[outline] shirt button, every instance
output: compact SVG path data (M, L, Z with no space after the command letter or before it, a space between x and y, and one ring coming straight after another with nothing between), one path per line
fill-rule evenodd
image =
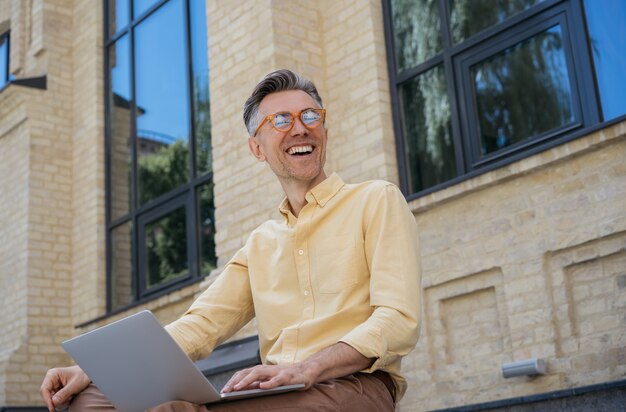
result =
M305 254L304 253L304 250L300 249L299 251L298 249L298 254L301 255Z
M307 290L305 290L304 293L305 296L308 296L309 295L309 291Z

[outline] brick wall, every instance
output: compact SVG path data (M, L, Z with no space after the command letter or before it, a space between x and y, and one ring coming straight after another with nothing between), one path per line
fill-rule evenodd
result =
M72 32L63 29L72 26L71 3L60 1L11 2L11 72L18 77L48 76L48 87L47 91L27 90L18 86L10 86L2 94L6 104L0 116L6 129L0 141L6 151L7 161L1 164L9 169L1 177L8 190L2 190L2 201L8 203L7 211L17 211L2 228L3 247L7 249L9 267L2 268L3 282L10 281L13 286L0 289L3 296L3 322L11 332L1 347L6 369L2 376L5 383L0 396L3 404L39 404L38 388L42 377L51 364L68 362L59 345L59 341L70 336L73 331L70 312L72 199L71 127L72 123L71 105L72 97L71 64L72 54L71 44Z
M21 375L17 377L15 367L11 364L12 356L21 346L27 336L26 325L27 298L26 277L28 259L27 220L29 158L28 160L29 130L26 120L26 108L21 95L12 90L7 89L0 96L0 161L0 240L0 299L3 303L0 307L0 387L0 404L6 404L7 391L19 389L19 381L26 378Z
M90 2L75 0L71 11L72 21L71 39L68 43L72 51L72 67L69 73L73 87L72 103L68 110L73 116L73 123L68 135L72 144L69 154L73 176L72 211L72 251L71 255L72 289L72 324L75 325L97 317L105 311L106 300L105 273L105 229L104 110L103 35L103 12L100 2L96 6Z
M325 49L327 97L329 133L329 155L333 169L340 172L345 181L362 181L370 179L384 179L398 184L398 176L390 106L389 83L387 72L383 28L382 10L380 2L364 0L356 1L342 0L319 3L322 16L324 45Z

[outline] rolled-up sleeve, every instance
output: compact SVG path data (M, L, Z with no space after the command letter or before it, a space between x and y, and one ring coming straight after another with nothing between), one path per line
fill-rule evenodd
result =
M370 272L370 304L373 308L373 313L369 318L345 335L340 341L348 344L368 358L376 358L368 372L382 368L410 352L414 347L418 339L421 317L421 272L419 255L417 225L402 194L396 186L386 183L377 195L373 197L368 212L367 222L364 228L364 245L367 262Z
M188 356L194 360L200 359L209 355L215 347L230 337L254 317L254 310L247 265L246 249L245 247L237 252L211 286L199 296L183 316L165 327L168 332Z

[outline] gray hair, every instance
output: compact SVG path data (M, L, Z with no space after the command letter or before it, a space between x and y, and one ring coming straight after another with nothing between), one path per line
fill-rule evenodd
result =
M321 98L313 82L287 69L280 69L268 74L258 83L249 97L244 104L243 119L250 136L254 133L259 124L262 120L259 115L259 107L261 102L267 95L278 92L292 90L301 90L308 94L320 107L323 107Z

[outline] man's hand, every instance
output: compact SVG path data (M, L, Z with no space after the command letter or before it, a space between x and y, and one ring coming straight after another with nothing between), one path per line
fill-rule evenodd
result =
M331 379L349 375L372 366L374 359L366 358L353 348L347 344L339 342L313 355L304 361L290 365L260 365L236 372L221 390L225 393L235 391L251 389L269 389L279 386L304 383L306 389L310 388L313 384Z
M270 389L279 386L303 383L306 390L315 383L315 375L312 370L307 371L302 363L290 365L259 365L239 371L233 375L223 388L222 392L226 393L234 391L253 389Z
M90 383L90 379L79 366L74 366L70 367L49 369L40 388L40 393L48 408L49 412L54 412L56 408L61 409L67 406L73 397L87 387Z

